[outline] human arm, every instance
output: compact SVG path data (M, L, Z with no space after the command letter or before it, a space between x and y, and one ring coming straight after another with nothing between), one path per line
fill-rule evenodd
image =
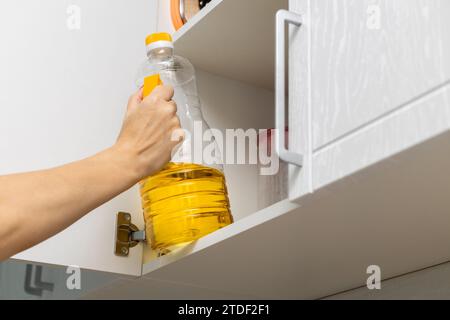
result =
M130 98L123 126L117 141L113 146L86 159L50 169L40 171L0 176L0 261L43 241L68 227L89 212L128 189L144 178L161 169L170 159L172 150L179 142L172 139L174 131L181 127L176 113L176 105L171 99L173 95L173 88L159 85L150 96L143 100L141 90Z

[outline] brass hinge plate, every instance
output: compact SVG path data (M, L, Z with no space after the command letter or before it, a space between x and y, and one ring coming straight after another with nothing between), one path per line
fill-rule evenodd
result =
M146 236L145 231L139 229L132 223L131 218L131 214L124 212L120 212L117 214L116 231L116 235L115 254L118 256L127 257L131 248L136 246L140 242L146 240Z

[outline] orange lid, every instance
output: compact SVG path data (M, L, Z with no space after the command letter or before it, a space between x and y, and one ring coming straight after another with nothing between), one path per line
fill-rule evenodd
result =
M161 33L154 33L146 37L146 44L147 46L155 42L160 41L166 41L171 42L173 41L171 35L168 33L163 32Z
M162 85L163 84L162 82L159 74L155 74L157 75L152 75L147 77L144 79L143 94L143 98L144 98L151 94L151 93L158 85Z

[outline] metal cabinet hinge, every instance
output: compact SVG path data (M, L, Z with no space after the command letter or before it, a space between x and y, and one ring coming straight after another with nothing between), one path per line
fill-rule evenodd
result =
M146 234L144 230L139 230L139 228L132 224L131 218L131 214L124 212L119 212L117 215L116 230L116 234L115 255L120 256L127 257L129 254L130 248L135 247L138 243L146 240Z

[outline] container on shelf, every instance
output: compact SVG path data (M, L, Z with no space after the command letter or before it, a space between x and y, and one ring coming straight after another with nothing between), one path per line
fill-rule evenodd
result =
M212 0L171 0L170 6L172 23L176 31L179 29L196 14L208 4Z
M183 142L173 155L171 162L161 171L141 182L140 189L148 242L152 248L162 254L172 251L232 223L233 219L231 214L225 178L220 160L219 150L215 140L204 142L202 138L199 146L195 136L203 133L210 128L203 117L200 102L197 91L195 69L187 59L174 55L171 36L166 33L151 34L146 40L148 57L140 67L137 83L139 87L144 85L144 97L149 94L158 83L170 85L174 88L174 95L173 99L177 104L178 109L177 114L180 120L181 126L186 131L186 136ZM215 154L216 158L206 164L202 157L197 157L199 150L203 155L206 145L210 147L212 142L215 147Z
M261 132L258 137L258 143L259 153L263 152L267 157L273 159L276 157L279 163L278 169L274 174L268 175L261 175L261 168L266 166L259 163L258 184L257 182L258 188L257 204L259 210L266 208L274 204L287 198L288 196L288 169L289 165L278 158L275 153L275 129L266 129ZM287 144L288 136L288 127L285 131L286 142Z

